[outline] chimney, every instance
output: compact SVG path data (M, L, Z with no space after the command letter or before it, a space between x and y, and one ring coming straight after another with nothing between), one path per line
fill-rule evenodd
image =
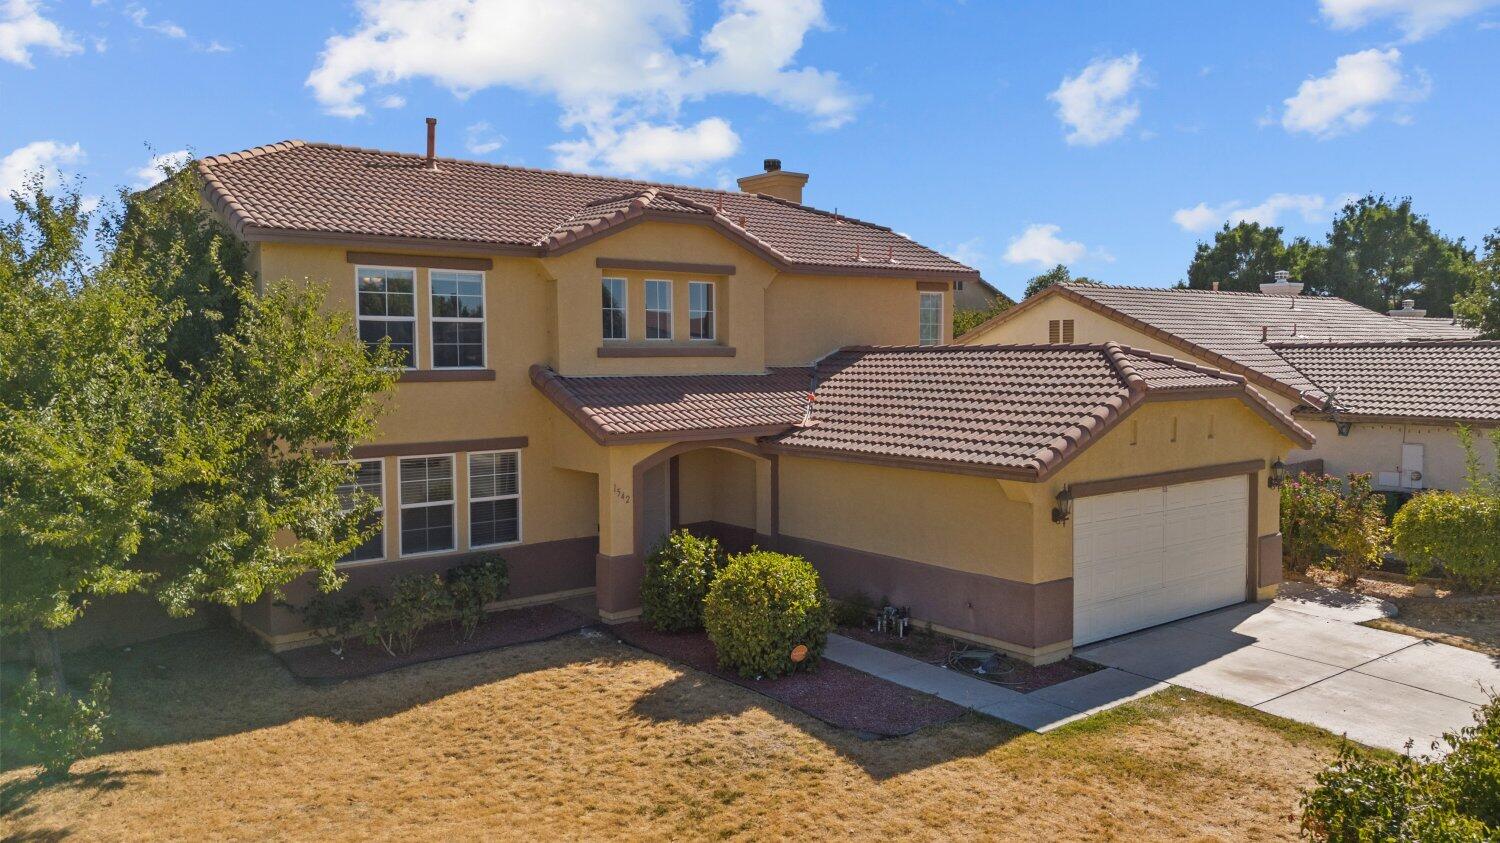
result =
M1259 285L1260 292L1267 295L1296 296L1300 294L1304 285L1299 282L1291 282L1289 270L1278 270L1274 273L1275 283L1264 283Z
M426 120L426 127L427 131L426 140L426 164L429 169L436 169L435 153L436 149L436 129L437 119L429 116Z
M1212 291L1220 291L1220 283L1217 279L1212 282Z
M768 158L763 161L764 172L740 178L736 181L742 192L764 194L795 203L801 204L803 200L803 188L810 177L807 174L783 170L780 159Z
M1408 317L1412 318L1425 317L1426 309L1416 309L1414 299L1404 299L1401 304L1401 308L1388 311L1388 314L1393 317Z

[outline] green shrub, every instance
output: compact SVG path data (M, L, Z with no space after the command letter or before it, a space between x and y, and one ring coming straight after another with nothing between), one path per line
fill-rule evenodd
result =
M1335 553L1329 561L1351 581L1369 569L1378 566L1389 539L1384 512L1384 499L1372 492L1370 474L1349 474L1347 492L1338 498L1330 527L1329 545Z
M1476 725L1443 736L1451 751L1441 759L1414 759L1409 754L1389 761L1367 756L1346 742L1334 763L1316 776L1314 787L1302 797L1303 831L1317 840L1336 841L1420 840L1425 841L1493 841L1500 835L1500 698L1494 698L1475 714Z
M720 667L737 670L742 676L778 676L817 662L825 646L831 620L827 596L815 569L801 557L753 549L748 553L731 557L712 584L704 605L704 625L716 649ZM800 665L790 656L796 645L805 645L809 653Z
M301 619L330 650L334 655L342 657L342 653L347 640L357 634L364 622L365 611L361 593L326 593L318 592L303 607L293 609Z
M410 574L397 578L391 583L389 595L377 595L372 602L369 620L366 625L366 639L371 643L379 643L391 656L410 653L414 645L416 635L429 625L452 616L453 603L441 576L434 574Z
M872 598L862 592L858 592L843 599L831 601L833 621L836 626L853 627L862 627L867 624L876 607Z
M677 530L668 535L646 561L646 571L641 590L643 620L658 630L666 632L699 629L703 627L703 603L714 578L723 564L723 555L716 539L696 536L685 530Z
M1341 481L1334 477L1304 473L1287 479L1280 488L1280 514L1285 566L1292 571L1303 574L1312 565L1323 564L1331 534L1330 529L1338 501L1343 492Z
M509 587L508 566L505 560L497 554L486 554L476 559L452 569L447 574L447 588L452 604L452 612L460 623L464 640L470 640L485 616L485 606L499 599Z
M32 670L18 690L7 717L10 722L7 729L17 742L21 750L42 765L44 778L65 777L73 763L97 749L103 741L108 718L109 674L101 673L93 676L88 695L76 699L67 693L46 687L39 682L36 672Z
M1397 512L1392 524L1395 552L1408 562L1410 574L1415 577L1424 576L1440 565L1446 575L1465 588L1478 591L1500 589L1500 496L1471 492L1428 491L1417 495Z

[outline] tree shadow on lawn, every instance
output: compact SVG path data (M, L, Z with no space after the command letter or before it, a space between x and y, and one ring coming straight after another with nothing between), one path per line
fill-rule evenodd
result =
M35 811L28 803L31 797L42 790L64 790L87 791L90 796L124 788L131 779L161 775L159 771L142 769L119 769L111 767L103 767L57 779L45 778L39 775L15 778L0 785L0 816L12 822L25 818ZM64 828L31 829L23 834L9 834L2 839L7 842L61 840L71 835L71 830Z

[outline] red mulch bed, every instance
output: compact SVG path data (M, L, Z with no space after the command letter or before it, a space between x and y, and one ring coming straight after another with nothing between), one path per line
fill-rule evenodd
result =
M1100 665L1073 657L1042 666L1033 666L1019 660L1002 655L998 655L985 665L989 675L976 677L1022 693L1028 693L1100 670ZM863 627L840 626L836 631L841 635L934 665L946 665L952 652L967 645L945 636L911 631L902 639Z
M714 646L704 632L660 633L640 621L609 627L620 639L629 644L770 697L829 724L876 737L891 737L909 734L927 726L950 722L966 713L962 707L825 659L809 670L773 679L748 679L718 667Z
M320 642L276 655L295 677L307 684L324 685L372 675L419 663L551 638L590 626L594 621L551 604L547 604L488 614L469 641L461 640L461 629L455 624L437 624L420 633L411 652L393 657L378 645L352 640L347 643L340 658Z

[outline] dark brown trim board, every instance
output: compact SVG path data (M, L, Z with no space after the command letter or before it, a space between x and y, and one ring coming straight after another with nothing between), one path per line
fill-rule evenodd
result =
M603 613L624 613L640 608L640 588L645 575L644 557L638 554L611 556L599 553L595 557L596 606Z
M399 383L461 382L480 381L493 381L497 378L495 371L491 369L454 369L450 370L434 369L414 369L403 371L398 378Z
M1249 460L1174 471L1105 480L1074 483L1068 487L1074 498L1098 495L1221 478L1257 472L1265 467L1264 460ZM1257 497L1252 494L1252 501Z
M734 346L704 345L668 345L652 346L630 345L604 345L597 348L597 358L681 358L688 357L707 358L734 357L738 353Z
M346 262L353 264L385 266L431 268L476 271L488 271L493 269L493 260L489 258L464 257L447 255L416 255L386 252L348 250L346 254Z
M1258 537L1258 553L1257 554L1259 573L1257 583L1258 587L1264 587L1280 583L1283 579L1283 538L1280 532Z
M1258 486L1259 474L1258 470L1247 473L1248 491L1247 507L1248 511L1246 582L1247 600L1254 601L1257 597L1260 570L1258 514L1259 502Z
M918 281L917 288L919 291L932 292L945 292L953 288L953 284L946 282Z
M518 449L529 446L529 438L524 436L455 440L409 443L382 443L358 446L353 449L352 457L360 459L389 456L409 456L431 454Z
M736 274L736 266L729 264L698 263L629 259L625 258L597 257L595 263L597 268L627 270L654 271L723 276Z

